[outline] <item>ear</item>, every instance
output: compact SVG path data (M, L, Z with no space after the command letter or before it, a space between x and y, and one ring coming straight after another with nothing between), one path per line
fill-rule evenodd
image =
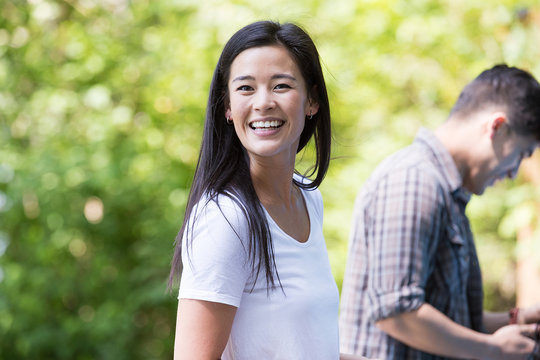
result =
M315 102L316 97L315 95L315 99L313 96L317 93L317 85L313 85L313 86L310 93L308 93L308 105L306 108L306 116L314 115L318 112L319 108L319 104L316 100Z
M505 113L499 112L497 112L492 114L489 125L489 131L490 139L493 139L496 134L500 132L503 127L507 122L507 118Z
M225 113L225 118L227 119L231 118L231 112L230 107L227 106Z
M319 108L319 104L318 102L314 102L310 100L309 99L309 104L305 111L308 113L304 114L307 116L314 115L318 112Z

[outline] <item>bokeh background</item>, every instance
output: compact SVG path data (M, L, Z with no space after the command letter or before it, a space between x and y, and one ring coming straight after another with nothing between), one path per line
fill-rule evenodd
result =
M320 51L331 100L335 143L331 168L321 188L325 202L325 231L334 277L340 287L342 282L353 201L363 182L381 159L412 141L419 127L434 128L444 120L463 86L484 69L503 62L527 69L540 79L540 6L537 0L355 0L283 0L261 1L163 0L0 0L0 359L171 359L177 298L165 290L174 239L180 226L200 144L207 93L213 69L224 43L236 30L252 21L264 19L298 22L312 35ZM518 180L501 183L471 201L468 211L476 237L486 285L486 309L501 310L538 300L540 252L538 217L540 210L540 156L526 161ZM309 150L299 156L299 168L309 165L313 154Z

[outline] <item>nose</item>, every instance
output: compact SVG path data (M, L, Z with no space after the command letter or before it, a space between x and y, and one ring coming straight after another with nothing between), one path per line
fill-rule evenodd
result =
M254 106L255 110L260 111L266 111L274 108L275 106L275 100L274 100L272 92L269 91L265 89L260 89L257 93L254 98Z

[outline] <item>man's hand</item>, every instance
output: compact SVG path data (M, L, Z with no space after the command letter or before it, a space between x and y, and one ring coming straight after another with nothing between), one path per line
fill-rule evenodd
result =
M489 342L491 346L489 350L482 359L493 359L524 360L528 359L535 349L536 341L532 339L535 339L536 324L529 324L525 325L508 325L501 328L491 335Z

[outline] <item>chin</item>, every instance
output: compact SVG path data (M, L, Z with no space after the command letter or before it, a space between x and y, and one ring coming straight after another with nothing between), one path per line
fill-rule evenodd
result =
M465 183L461 185L465 190L472 194L479 195L480 195L484 192L485 188L485 186L478 187L476 184L470 183Z
M490 184L482 184L481 186L477 186L465 187L469 192L475 195L482 195L485 191L489 185Z

